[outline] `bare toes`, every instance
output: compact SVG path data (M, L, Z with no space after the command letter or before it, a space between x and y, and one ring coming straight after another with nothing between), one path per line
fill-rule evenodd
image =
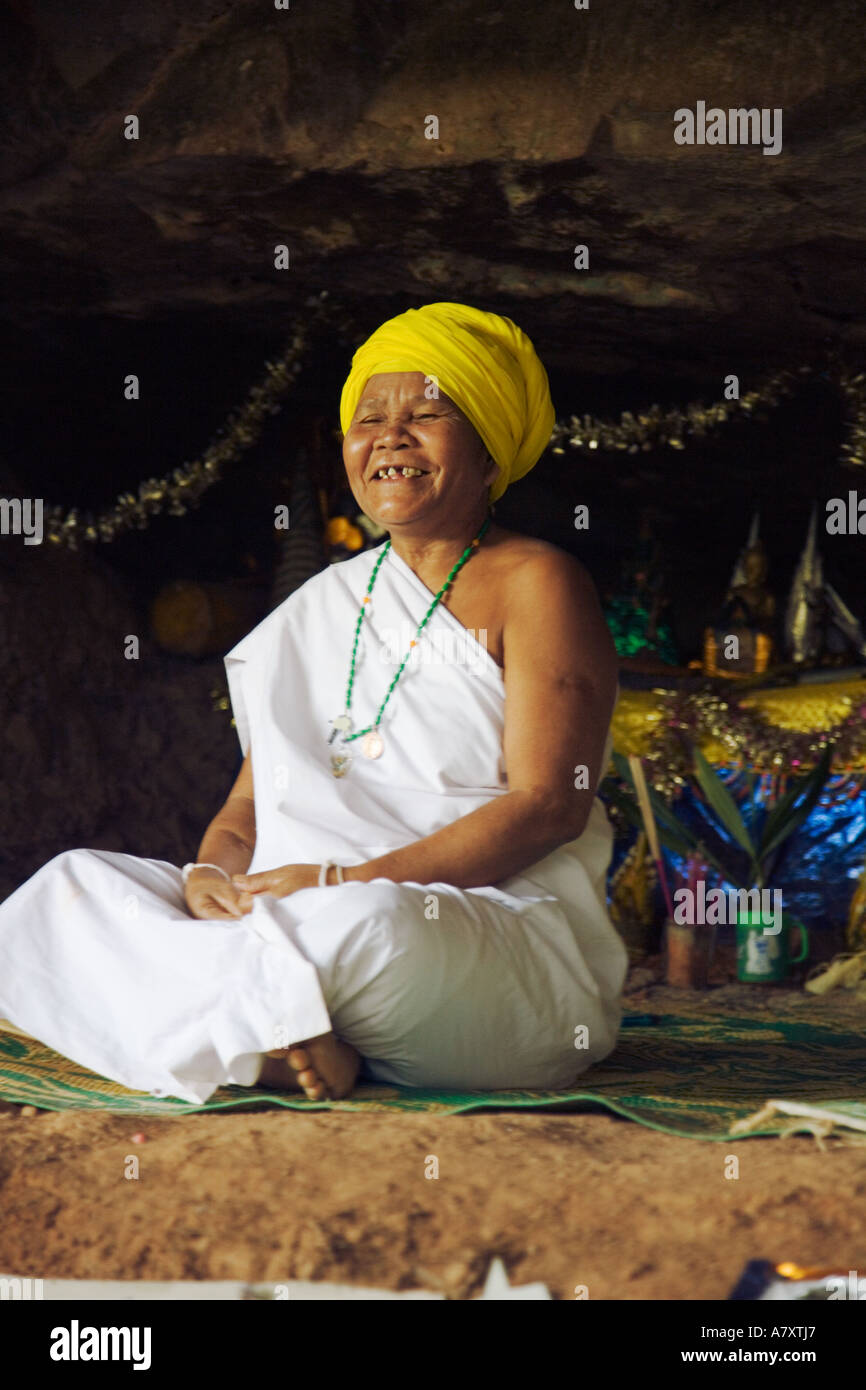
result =
M288 1061L290 1066L295 1073L297 1081L309 1099L320 1100L327 1097L327 1087L311 1063L311 1059L307 1051L302 1048L293 1048L288 1051Z
M316 1100L327 1098L327 1089L323 1081L314 1071L309 1070L298 1074L298 1079L308 1098Z

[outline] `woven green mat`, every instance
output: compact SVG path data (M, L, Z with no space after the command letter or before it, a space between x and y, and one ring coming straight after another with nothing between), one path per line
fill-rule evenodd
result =
M589 1109L600 1107L658 1130L686 1137L719 1140L729 1138L733 1123L757 1111L769 1099L803 1102L866 1119L866 1035L788 1019L627 1015L616 1051L603 1064L590 1070L573 1091L538 1091L456 1092L361 1084L347 1100L315 1103L293 1093L275 1093L256 1088L224 1087L202 1106L133 1092L95 1075L34 1041L0 1032L0 1099L52 1110L88 1109L128 1115L174 1117L186 1114L263 1106L305 1110L328 1109L366 1113L402 1111L453 1113L484 1109ZM776 1134L791 1122L783 1117L753 1131L757 1134Z

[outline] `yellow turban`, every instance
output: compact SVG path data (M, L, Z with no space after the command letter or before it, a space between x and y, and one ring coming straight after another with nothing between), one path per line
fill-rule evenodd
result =
M499 498L510 484L525 475L535 465L549 441L555 417L547 375L530 340L509 318L456 303L442 302L410 310L383 323L355 353L341 396L340 415L342 432L347 433L368 379L378 373L419 371L433 378L468 418L501 471L489 490L491 502Z

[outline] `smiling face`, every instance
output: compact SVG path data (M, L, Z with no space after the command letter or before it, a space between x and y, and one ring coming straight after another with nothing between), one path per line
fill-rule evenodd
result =
M362 511L385 528L442 522L443 530L466 518L471 519L486 507L487 489L499 473L478 434L463 413L443 391L434 400L425 397L426 376L421 372L378 373L368 379L343 444L343 456L350 487Z

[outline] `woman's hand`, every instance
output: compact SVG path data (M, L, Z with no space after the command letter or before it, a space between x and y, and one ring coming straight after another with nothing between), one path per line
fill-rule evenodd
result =
M276 897L283 897L301 889L318 886L319 872L320 866L316 864L290 864L266 871L250 874L235 873L232 877L232 883L251 901L255 895L268 893Z
M253 897L212 869L202 868L191 872L184 889L185 899L191 915L196 918L223 920L238 919L252 910Z

